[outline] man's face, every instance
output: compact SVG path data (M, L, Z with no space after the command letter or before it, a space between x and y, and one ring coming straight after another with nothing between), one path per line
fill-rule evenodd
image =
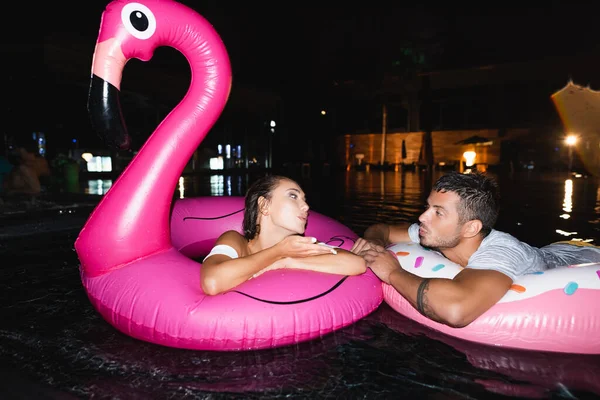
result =
M460 199L456 193L452 192L440 192L432 191L427 200L427 209L419 217L420 226L419 235L421 245L440 250L456 247L460 243L462 226L459 222L458 207Z

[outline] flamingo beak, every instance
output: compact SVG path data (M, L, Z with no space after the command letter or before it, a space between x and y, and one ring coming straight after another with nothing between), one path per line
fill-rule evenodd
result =
M131 144L131 137L128 133L123 117L120 103L119 90L109 82L93 74L90 84L88 95L88 112L91 122L92 127L108 146L115 147L120 150L130 150Z

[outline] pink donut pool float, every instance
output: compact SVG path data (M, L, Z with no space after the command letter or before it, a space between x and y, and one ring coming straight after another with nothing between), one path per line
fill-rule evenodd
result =
M552 269L539 273L525 275L516 280L507 294L495 305L470 324L462 328L454 328L433 321L423 316L390 285L383 283L384 299L396 312L438 331L459 338L475 342L501 347L565 353L600 354L600 264L582 264ZM415 243L395 243L387 248L397 255L403 269L422 277L434 277L451 279L463 269L437 252L428 250Z
M75 242L75 248L81 264L81 280L92 304L109 323L122 332L135 338L165 346L189 349L218 350L244 350L277 347L314 339L351 324L375 310L384 299L379 279L369 270L360 276L345 276L306 271L280 270L268 272L221 295L207 296L202 292L200 282L201 263L193 259L207 254L219 235L229 229L241 230L244 206L242 197L213 197L182 199L172 204L173 193L186 164L218 118L227 101L231 84L231 70L225 46L211 25L192 9L171 0L117 1L109 3L104 13L94 55L88 105L93 127L112 145L126 150L131 141L121 117L118 96L123 68L131 57L148 62L157 46L170 46L180 51L190 64L192 78L187 94L155 130L92 213ZM311 211L306 232L322 241L349 250L356 236L349 228L330 218Z

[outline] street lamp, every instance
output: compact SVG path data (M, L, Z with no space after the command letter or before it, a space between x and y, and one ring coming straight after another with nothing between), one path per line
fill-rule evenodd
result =
M476 157L476 152L474 151L466 151L463 153L463 157L465 160L465 165L468 169L467 168L467 172L470 172L471 168L474 166ZM461 159L460 172L463 172L463 166L462 161Z
M572 170L573 152L573 148L576 144L578 140L578 139L577 135L573 134L569 134L565 139L565 143L568 147L568 158L569 156L568 169L570 173Z
M272 162L273 144L272 146L273 137L275 133L276 122L274 120L270 120L269 124L270 128L269 139L269 147L268 164L268 168L272 168Z

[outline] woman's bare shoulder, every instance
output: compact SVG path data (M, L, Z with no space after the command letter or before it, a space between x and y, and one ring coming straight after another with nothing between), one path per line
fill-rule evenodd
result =
M240 257L247 255L248 251L248 242L246 238L238 232L234 230L230 230L223 233L217 240L216 245L226 245L231 247L237 252Z
M246 238L238 232L234 230L230 230L223 233L217 240L217 244L224 244L238 247L247 243Z

